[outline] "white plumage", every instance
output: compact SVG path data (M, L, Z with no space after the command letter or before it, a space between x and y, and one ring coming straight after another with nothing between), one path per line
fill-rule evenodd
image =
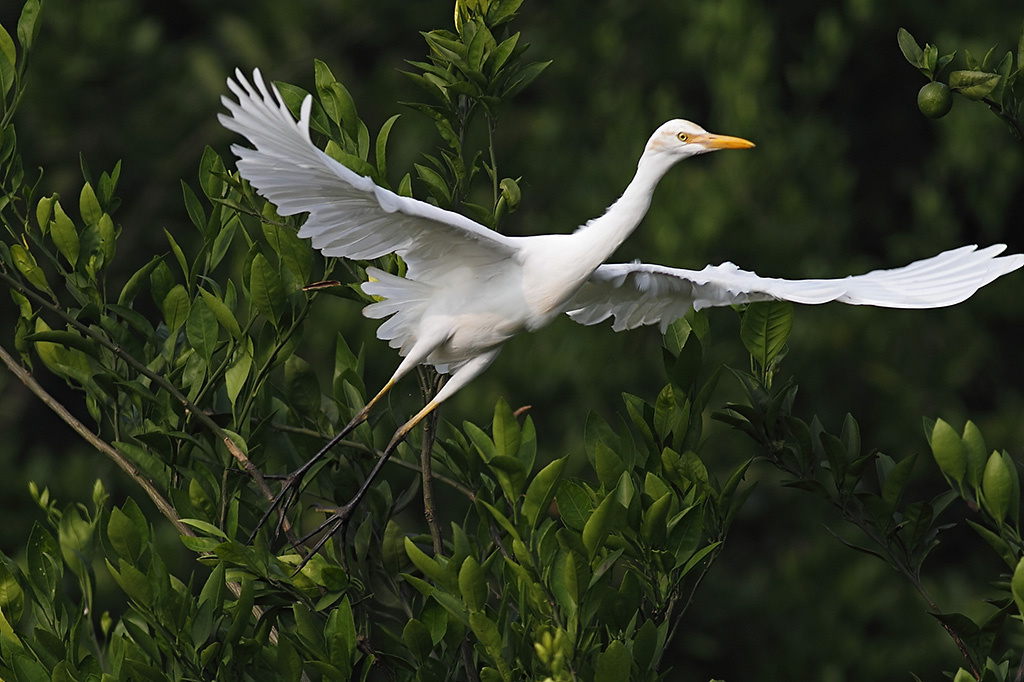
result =
M386 455L420 419L491 364L505 341L520 333L542 327L563 311L582 324L594 324L611 317L615 331L651 324L666 326L692 309L772 299L814 304L831 301L899 308L926 308L958 304L990 281L1024 265L1024 255L999 256L1005 246L963 247L898 269L877 271L843 279L789 280L764 278L728 263L695 271L640 263L609 265L603 264L638 225L648 209L655 186L675 163L691 156L720 149L753 147L747 140L712 134L686 120L672 120L658 128L645 146L635 176L622 195L604 214L570 234L507 238L457 213L391 192L354 173L314 146L309 137L310 96L303 101L298 122L289 112L275 86L267 87L257 69L251 84L240 71L227 84L238 100L221 98L230 115L218 116L223 126L245 137L255 148L233 145L240 173L284 215L309 214L299 233L326 256L366 260L397 252L408 266L404 279L371 268L364 292L384 299L363 309L368 318L385 318L377 333L404 357L395 374L336 440L366 418L367 411L398 379L418 364L429 363L452 376L434 399L398 431Z
M614 318L613 330L620 331L650 324L660 324L663 333L670 323L690 310L776 299L805 304L819 304L834 301L856 305L912 309L950 306L966 300L981 287L1024 264L1024 255L996 257L1006 246L996 245L979 250L974 245L961 247L898 269L872 271L865 274L836 279L791 280L760 277L729 262L695 271L641 263L601 265L568 303L566 312L573 320L586 325L596 324L610 317Z

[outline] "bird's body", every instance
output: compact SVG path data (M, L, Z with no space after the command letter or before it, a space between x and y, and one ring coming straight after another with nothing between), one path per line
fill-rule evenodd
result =
M657 183L679 160L710 151L753 147L747 140L713 134L684 119L669 121L655 131L640 157L636 174L620 198L601 215L571 233L520 237L503 236L461 215L381 188L332 159L312 143L309 136L311 97L305 99L297 122L274 87L267 87L257 69L252 84L239 72L227 84L238 100L222 99L231 116L220 115L221 124L247 138L256 149L234 145L239 172L284 215L309 214L299 233L326 256L368 261L395 252L407 265L404 278L370 267L363 291L380 299L364 308L365 316L384 320L376 332L404 357L392 378L335 440L366 418L367 411L406 373L419 364L431 364L451 378L427 406L398 430L385 456L421 418L491 364L505 342L522 332L538 330L564 312L581 324L595 324L611 317L615 331L658 323L663 328L692 309L776 298L812 304L830 301L900 308L938 307L961 302L990 281L1024 265L1024 255L998 256L1005 247L963 247L905 267L828 280L787 280L764 278L728 263L695 271L641 263L604 264L646 215ZM343 524L366 488L339 514Z

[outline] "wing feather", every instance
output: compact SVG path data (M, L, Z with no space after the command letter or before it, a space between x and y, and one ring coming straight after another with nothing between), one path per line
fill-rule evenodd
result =
M456 213L407 197L402 197L375 184L370 178L358 175L317 148L310 139L309 126L312 97L304 98L298 122L289 112L276 86L267 86L257 68L251 84L239 70L227 83L237 102L226 96L221 99L229 114L218 115L223 126L247 138L255 149L233 144L239 171L262 195L275 204L280 215L310 214L298 234L327 256L366 260L397 252L406 261L408 278L426 280L445 273L457 262L496 262L512 256L517 250L516 242Z
M865 274L838 279L791 280L760 277L729 262L695 271L641 263L601 265L566 306L565 311L575 321L588 325L614 317L613 328L618 331L643 325L660 324L663 331L676 319L695 309L777 299L806 304L818 304L834 301L850 304L909 309L944 307L962 302L988 283L1024 265L1024 255L999 256L1006 246L999 244L980 249L973 245L951 250L900 268L873 271Z

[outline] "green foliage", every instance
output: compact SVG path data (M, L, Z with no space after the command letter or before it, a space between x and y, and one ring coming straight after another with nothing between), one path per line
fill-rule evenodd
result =
M336 338L332 375L322 371L302 341L332 294L360 300L365 263L322 263L294 233L299 222L277 216L211 147L203 152L197 182L181 184L183 215L195 228L194 239L174 225L161 234L156 254L127 249L118 218L121 164L95 178L83 162L81 182L59 196L26 179L12 117L24 93L27 49L36 43L40 3L28 1L13 32L0 30L1 277L16 309L9 366L53 374L78 392L94 423L81 432L127 471L167 518L147 519L132 498L112 507L98 484L91 505L57 506L47 490L32 492L45 520L30 531L22 557L0 557L0 677L7 679L664 679L696 590L724 549L728 532L752 489L741 482L752 464L723 465L710 455L704 420L721 372L705 314L675 322L662 341L668 383L648 399L626 393L617 418L588 417L582 457L554 456L532 420L499 399L489 424L445 425L400 450L388 478L372 490L346 538L306 562L298 537L318 523L317 502L346 500L393 429L390 414L356 430L335 461L316 468L294 514L282 523L283 544L266 531L245 543L276 485L269 477L304 460L366 400L366 359L354 336ZM915 457L893 458L863 446L858 422L848 415L838 435L795 416L796 385L776 382L792 326L791 306L758 304L744 309L738 337L750 355L751 374L737 373L748 402L731 404L718 418L748 433L793 488L807 490L836 510L839 540L892 566L916 588L965 657L953 679L1010 680L1021 653L1005 642L1023 602L1017 468L1005 452L990 453L972 422L960 433L940 420L926 427L936 463L952 490L922 496ZM427 32L428 56L407 75L427 96L408 105L436 127L439 146L394 185L498 228L522 200L519 179L498 170L497 123L509 119L508 100L541 74L548 62L524 62L526 45L512 27L519 0L459 0L453 29ZM976 514L968 522L1007 565L994 611L982 619L941 611L922 586L926 558L933 554L957 496ZM386 187L396 114L371 128L361 119L351 90L320 60L311 69L314 135L330 155ZM733 55L700 45L701 36L721 34L738 11L732 6L711 12L685 8L690 40L682 40L668 8L664 29L687 50L664 61L676 79L680 62L696 65L702 48L736 79L701 73L732 110L758 112L749 99L767 48L756 30ZM953 90L1019 116L1019 76L988 58L950 76ZM786 75L812 98L833 87L827 71L844 63L835 17L825 13L811 50L818 72L797 63ZM604 105L621 122L639 118L625 101L633 98L660 112L672 102L659 91L648 100L619 92L558 131L561 147L592 135ZM900 46L932 82L952 60L900 34ZM442 532L418 519L419 488L432 483L443 490ZM695 169L684 201L725 192L732 206L759 199L732 186L711 187ZM699 206L692 244L711 237L729 218L711 205ZM611 13L599 40L621 62L620 23ZM296 85L278 84L293 110L307 93ZM116 592L123 603L107 613L98 604L98 591ZM159 537L170 521L182 547L161 546ZM805 203L794 186L779 194L786 206ZM415 451L433 452L435 472L428 475ZM404 264L391 257L373 265L401 274ZM579 190L590 202L596 163ZM797 226L772 235L783 251ZM170 556L183 549L194 562L172 567ZM561 187L557 211L575 201ZM603 144L631 137L604 130ZM640 91L651 82L632 73L630 82ZM660 43L644 33L630 47ZM816 155L843 145L809 145Z
M956 51L939 57L939 48L929 43L922 49L910 33L901 27L898 34L898 43L906 60L921 71L931 82L922 89L918 100L922 113L937 119L947 114L952 106L951 91L969 100L986 103L990 110L1006 123L1017 141L1024 143L1024 41L1024 25L1022 25L1016 53L1008 50L1001 58L997 52L997 46L993 46L980 61L964 49L966 68L950 72L947 86L938 80L947 66L955 59Z
M154 530L133 499L112 508L98 483L91 510L77 504L60 509L45 490L35 496L50 526L37 525L29 540L27 572L6 556L0 576L0 676L18 679L366 679L378 668L390 679L442 679L456 672L467 679L661 679L664 653L748 492L740 487L746 464L720 483L701 461L702 415L718 376L703 366L703 347L709 330L703 315L675 324L664 355L672 381L652 403L626 395L626 416L614 426L595 414L587 421L587 468L570 467L568 455L539 463L534 423L499 400L487 429L470 423L423 434L437 470L422 485L441 484L461 499L444 505L451 531L429 527L432 549L421 525L404 513L419 485L392 494L391 480L374 487L347 540L308 558L302 541L312 500L344 495L376 452L377 428L360 427L341 462L317 469L294 518L279 521L287 542L277 550L267 529L245 544L272 491L263 474L305 459L323 437L365 402L362 359L339 336L333 382L324 382L300 353L300 340L314 305L329 285L335 264L316 259L296 235L297 221L282 219L209 147L201 159L197 188L181 183L186 212L200 239L197 249L168 229L164 253L141 261L120 287L108 275L122 229L114 220L120 165L93 181L86 168L76 213L65 209L58 195L39 198L8 173L3 218L9 237L0 256L0 277L19 304L15 343L23 366L41 363L82 395L96 424L88 435L123 466L175 527L198 564L188 577L176 577L156 549ZM509 28L519 2L458 3L455 30L426 33L430 62L413 62L433 101L411 107L427 114L437 127L441 149L416 169L421 188L434 199L495 226L520 203L518 183L498 174L493 137L502 107L547 66L521 62L526 47ZM326 138L327 154L385 184L387 140L396 118L387 119L373 143L348 91L319 60L314 69L313 129ZM124 613L95 615L96 584L112 580L128 602ZM493 202L487 207L465 201L480 170L490 180ZM487 127L487 158L466 141L478 113ZM306 95L294 85L278 84L290 107ZM351 286L363 279L363 263L341 275ZM401 273L404 264L390 257L374 264ZM404 467L419 470L408 449L401 449ZM363 298L354 285L342 295ZM62 585L66 567L75 588Z
M916 454L897 460L879 451L864 449L856 420L848 413L839 434L830 434L815 417L809 424L793 414L797 388L792 382L773 390L763 378L737 372L747 403L730 405L714 416L744 433L760 445L766 459L787 476L782 485L808 492L830 503L843 523L856 530L858 537L829 528L829 532L847 547L880 559L899 572L925 601L931 613L954 641L968 666L959 670L953 678L1000 681L1013 679L1008 662L1021 659L1020 646L1011 646L996 659L991 658L1000 634L1011 630L1008 612L1015 607L1024 616L1024 547L1020 534L1020 488L1016 464L1006 451L987 453L981 431L970 421L959 435L945 420L925 421L925 431L935 462L951 489L926 499L914 499L911 494ZM992 602L996 607L980 625L963 613L943 612L926 587L923 572L925 560L940 543L939 535L956 524L938 519L958 497L983 516L981 521L965 520L1004 560L1011 574L997 585L1008 594ZM773 303L749 305L743 316L755 318L758 329L771 314ZM755 367L763 367L765 343L747 344ZM781 319L775 327L787 330L774 344L782 348L788 336L788 328Z

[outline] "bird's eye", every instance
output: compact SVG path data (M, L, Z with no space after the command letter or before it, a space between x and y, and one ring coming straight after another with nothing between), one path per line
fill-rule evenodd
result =
M679 141L684 142L684 143L688 141L688 136L685 132L681 132L677 134L677 139L678 137Z

